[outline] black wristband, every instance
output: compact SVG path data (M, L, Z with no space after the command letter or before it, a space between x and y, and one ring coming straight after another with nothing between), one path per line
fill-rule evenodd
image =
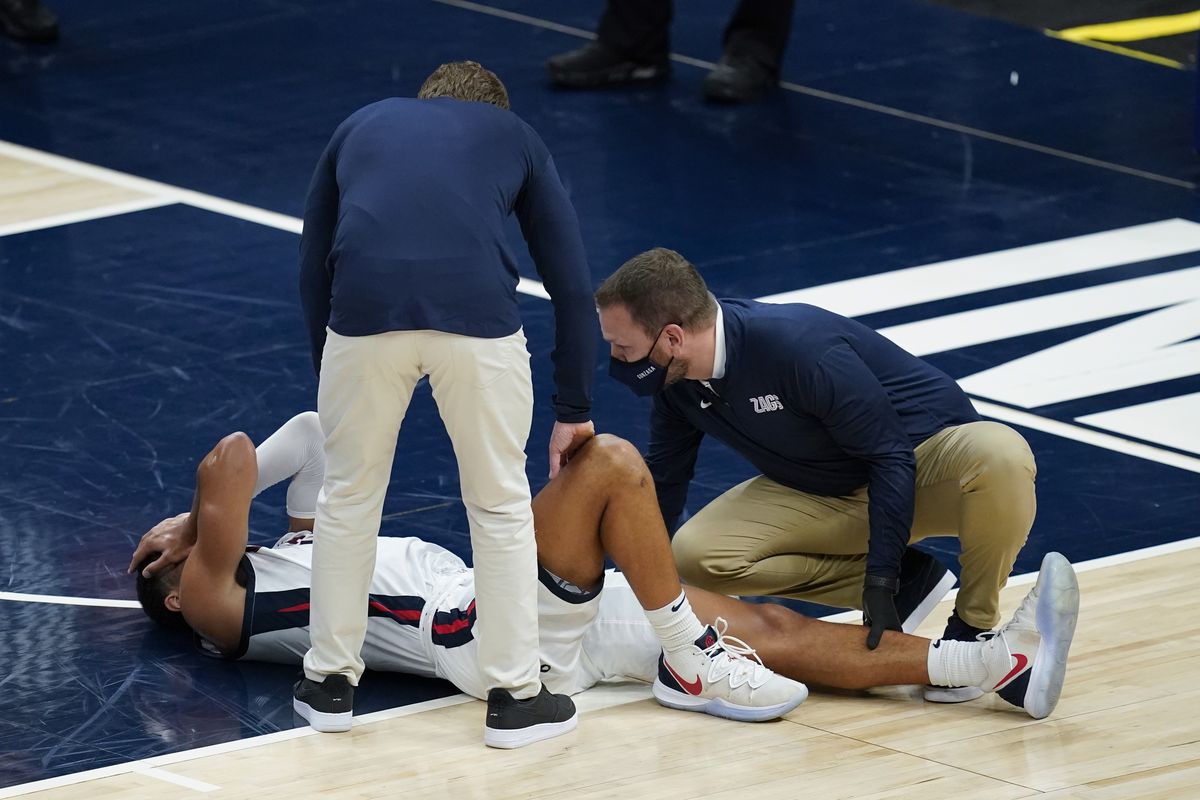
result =
M888 589L895 595L898 591L900 582L898 578L888 578L880 576L867 575L864 580L864 588L878 587Z

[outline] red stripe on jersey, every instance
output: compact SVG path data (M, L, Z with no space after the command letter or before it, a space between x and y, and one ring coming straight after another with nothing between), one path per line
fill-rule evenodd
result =
M382 603L376 600L371 600L369 604L372 608L395 617L398 619L408 621L419 621L422 612L419 610L395 609L391 609L387 607Z

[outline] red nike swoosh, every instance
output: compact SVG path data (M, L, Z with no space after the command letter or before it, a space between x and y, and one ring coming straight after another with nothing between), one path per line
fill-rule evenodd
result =
M668 671L681 686L690 694L694 696L698 696L704 687L698 675L694 681L690 682L684 680L664 659L664 664Z
M1014 654L1013 657L1017 663L1009 673L996 685L996 690L1006 685L1023 671L1024 671L1028 663L1028 658L1023 654Z

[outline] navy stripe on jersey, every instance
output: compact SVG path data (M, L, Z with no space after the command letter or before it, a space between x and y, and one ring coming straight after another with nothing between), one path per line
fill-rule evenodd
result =
M466 609L454 609L450 611L439 611L435 612L432 628L432 640L433 644L449 649L467 644L473 640L472 628L476 620L476 604L473 599Z
M235 652L228 655L229 659L238 659L244 656L248 648L253 629L253 602L255 583L255 572L248 556L242 555L240 562L240 572L245 580L244 586L247 598L244 611L241 631L238 646Z
M261 592L254 595L252 628L251 635L299 627L308 627L310 620L310 591L307 587L273 592ZM370 594L368 604L368 617L384 617L405 626L418 627L425 602L424 598L416 596L393 596Z

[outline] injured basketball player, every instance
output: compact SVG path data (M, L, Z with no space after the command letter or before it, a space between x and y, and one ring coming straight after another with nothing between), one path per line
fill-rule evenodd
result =
M651 693L661 705L744 721L763 721L787 714L807 698L806 683L846 689L916 684L967 687L993 692L1038 720L1050 715L1059 699L1078 610L1078 586L1072 566L1057 552L1046 555L1036 583L1008 623L977 641L935 641L888 630L876 651L868 650L858 627L812 619L778 605L757 604L681 585L649 474L636 448L619 438L601 434L588 443L533 500L539 565L539 631L543 681L552 692L575 694L608 679L635 679L651 684ZM131 561L142 606L156 623L194 630L199 647L222 657L298 664L307 650L312 553L322 540L311 531L323 475L322 434L314 412L293 418L257 448L244 433L224 437L198 466L192 511L165 520L144 535ZM369 597L364 597L370 617L362 652L367 668L442 678L476 699L485 697L475 638L488 619L475 611L471 570L453 552L419 539L384 536L379 539ZM287 505L290 531L271 547L248 546L248 514L254 495L288 478ZM296 707L315 729L329 731L348 730L352 712L334 715ZM605 570L606 554L621 571ZM906 630L921 622L909 615Z

